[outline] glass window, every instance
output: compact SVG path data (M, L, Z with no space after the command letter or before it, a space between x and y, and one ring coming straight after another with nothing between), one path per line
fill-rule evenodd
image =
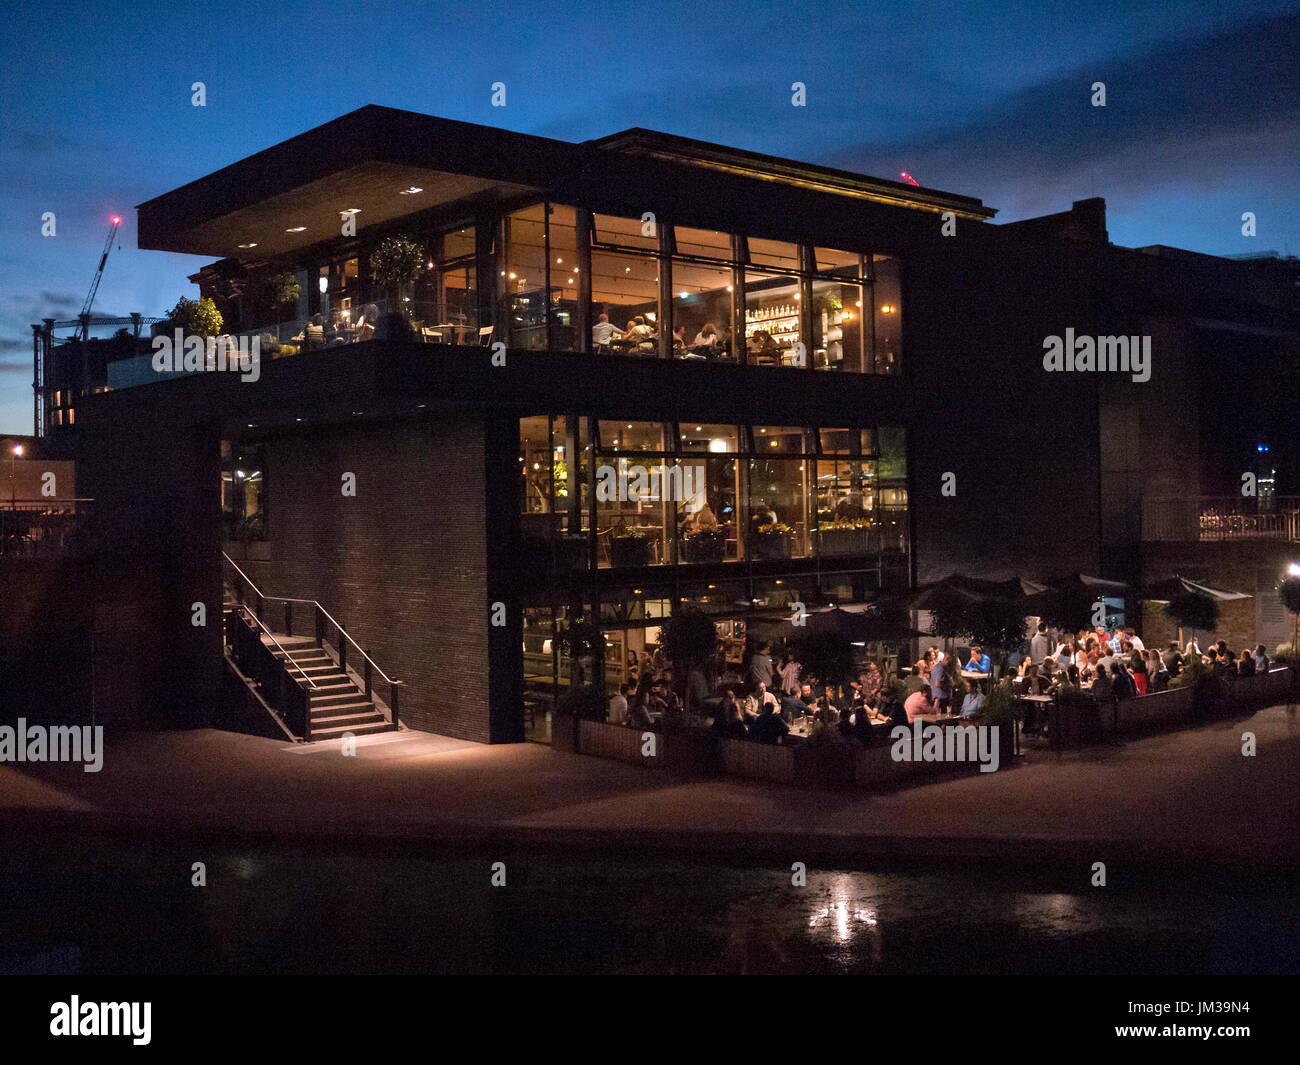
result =
M520 447L519 460L521 476L521 514L550 513L557 509L555 498L554 460L558 453L562 465L563 448L553 449L551 437L551 419L546 416L520 418ZM567 484L560 483L562 493L567 490ZM558 509L564 509L561 501ZM563 441L561 428L561 446Z
M572 207L551 205L549 209L550 299L550 348L563 352L578 350L576 329L580 265L577 253L576 226L576 212Z
M900 267L898 258L877 255L873 257L874 287L874 372L882 374L897 374L901 351L901 327L902 321Z
M796 346L800 341L800 282L796 277L778 277L751 272L746 273L745 288L746 322L745 333L748 360L751 365L789 366L806 365L806 354L801 363Z
M601 419L598 423L600 451L621 452L662 452L664 448L664 432L662 423L644 422L627 422Z
M538 350L545 348L547 343L546 314L546 243L544 205L538 204L507 216L504 221L505 255L498 280L509 336L507 341L510 346Z
M833 274L848 278L862 278L863 257L860 253L820 247L815 247L814 252L815 269L821 274Z
M686 452L700 452L723 453L736 452L738 448L738 434L736 425L680 423L681 451Z
M756 427L753 432L754 455L761 456L790 454L799 455L803 453L806 431L801 427Z
M846 455L851 454L852 431L847 429L821 429L819 432L820 452L825 455Z
M600 567L624 568L662 564L668 561L667 531L673 527L676 503L681 495L675 461L654 455L636 456L602 454L597 457L596 479L597 562Z
M778 559L808 556L807 509L809 498L807 464L802 458L768 458L757 455L749 462L749 496L746 549L750 559Z
M731 358L733 275L731 267L674 260L672 267L673 296L672 307L673 357L711 358Z
M801 267L798 244L753 237L747 237L747 243L750 265L771 267L784 272L799 272Z
M733 457L706 453L681 459L681 479L684 501L678 508L679 560L686 563L718 562L739 557L738 476L738 461ZM684 451L686 434L683 430Z
M268 540L268 533L265 481L265 445L242 444L223 441L221 446L222 460L222 501L223 537L229 540Z
M811 339L813 364L819 369L863 372L864 358L870 359L864 346L863 313L863 289L861 285L829 281L814 280L812 284L813 306Z
M633 219L607 215L597 214L593 216L593 241L598 244L624 248L641 249L658 252L659 240L656 222L648 220Z
M593 249L591 255L591 271L593 350L599 354L617 354L657 355L657 327L659 292L659 266L656 258ZM612 329L607 343L600 343L606 330L599 330L603 315Z
M732 258L730 234L709 230L705 230L682 226L675 226L674 233L676 254L680 256L700 257L730 262Z

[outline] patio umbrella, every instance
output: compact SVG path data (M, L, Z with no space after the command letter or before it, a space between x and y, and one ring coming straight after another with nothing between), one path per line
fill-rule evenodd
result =
M1245 593L1224 591L1201 584L1175 574L1175 575L1153 582L1144 589L1143 598L1148 602L1168 604L1172 600L1189 593L1203 596L1216 601L1235 601L1254 597ZM1180 623L1178 627L1178 641L1181 646L1183 640L1183 627Z
M1217 601L1232 601L1253 598L1250 594L1219 590L1177 575L1153 582L1143 589L1143 597L1147 602L1166 603L1179 596L1188 593L1200 594Z

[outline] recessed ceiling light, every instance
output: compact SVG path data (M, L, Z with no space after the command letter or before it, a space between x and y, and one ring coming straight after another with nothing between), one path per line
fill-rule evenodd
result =
M352 208L344 209L339 213L352 215L360 213L360 209Z
M422 187L412 186L408 186L406 189L400 190L400 194L405 195L412 195L417 194L423 191Z
M255 242L250 243L246 243L237 245L241 249L249 249L254 248L259 245Z
M306 227L304 226L300 226L296 227L291 227L285 230L286 232L293 233L305 231Z

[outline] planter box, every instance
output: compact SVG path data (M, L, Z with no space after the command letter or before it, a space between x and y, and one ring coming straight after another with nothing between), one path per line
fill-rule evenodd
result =
M695 777L714 774L718 767L718 738L710 730L690 728L657 734L659 756L665 769L678 774Z
M557 750L562 750L572 753L577 753L579 749L578 745L579 723L576 718L571 715L556 712L552 714L551 727L551 737L552 747Z
M615 724L583 720L578 722L577 748L579 753L616 760L630 764L643 765L652 765L659 761L657 757L651 758L643 757L644 735L643 731ZM656 751L661 743L661 736L655 735Z
M790 746L762 744L743 739L725 738L719 741L720 756L722 769L727 776L789 785L796 783L795 768L795 748Z
M868 529L833 530L819 529L815 532L818 555L858 555L871 553L870 541L872 530Z
M649 565L651 556L649 540L643 537L613 537L610 541L610 561L612 567L641 567Z
M1116 732L1123 733L1190 723L1193 709L1193 691L1188 688L1179 688L1144 696L1122 700L1116 706L1114 726Z
M683 537L683 553L687 563L700 563L723 562L725 555L726 538L719 535L691 535Z
M805 743L793 748L795 781L801 784L815 786L840 787L854 784L856 778L857 755L864 750L852 743L819 745Z
M792 533L782 534L756 534L753 543L753 557L757 559L772 559L783 560L791 558L792 542Z

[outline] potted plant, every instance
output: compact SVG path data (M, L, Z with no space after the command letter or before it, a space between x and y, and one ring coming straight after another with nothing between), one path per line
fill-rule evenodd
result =
M869 533L873 522L868 518L821 521L816 531L819 554L828 555L866 554L870 552Z
M369 261L371 273L377 286L381 289L388 304L388 313L381 318L379 334L390 340L411 335L414 331L405 314L405 303L402 298L403 290L415 282L424 265L425 254L420 245L404 234L386 238L378 244Z
M792 530L790 526L778 522L759 525L756 530L753 550L754 558L771 559L789 559L791 555L791 544Z
M974 715L975 725L998 727L998 734L1000 761L1010 760L1014 753L1014 733L1018 707L1018 702L1009 680L995 683Z
M684 542L686 561L692 563L720 562L724 560L726 539L724 531L717 529L702 529L684 535Z
M1201 593L1187 592L1172 599L1165 607L1165 612L1179 627L1179 641L1182 642L1182 628L1189 628L1194 635L1196 631L1213 632L1219 620L1219 607L1215 600Z
M650 542L648 537L628 529L621 521L611 532L610 545L610 562L613 567L639 567L650 564Z
M606 701L603 689L592 683L569 688L557 701L555 713L552 717L552 745L558 749L578 752L579 721L604 721L606 716Z
M1290 576L1279 583L1277 590L1279 598L1283 606L1293 617L1293 639L1290 646L1294 648L1300 648L1300 576Z
M168 313L168 320L175 327L181 328L186 335L205 337L215 337L220 334L223 324L223 317L211 298L204 297L196 301L182 296Z

